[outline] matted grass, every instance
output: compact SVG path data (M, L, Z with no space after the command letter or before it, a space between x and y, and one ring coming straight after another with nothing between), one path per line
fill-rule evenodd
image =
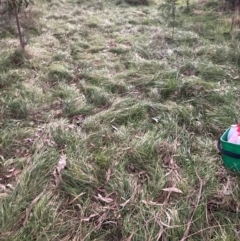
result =
M130 6L124 1L89 1L53 0L37 2L26 13L32 18L37 17L37 21L25 26L29 41L24 53L16 49L18 45L13 23L9 28L0 29L0 227L0 240L19 240L130 241L217 240L240 240L239 209L239 175L224 169L216 147L217 140L228 126L239 121L239 32L236 28L230 34L229 15L214 12L214 8L201 1L192 1L192 12L185 14L183 6L178 9L174 40L172 36L171 20L163 18L159 0L147 6ZM66 169L57 171L59 160L66 154Z

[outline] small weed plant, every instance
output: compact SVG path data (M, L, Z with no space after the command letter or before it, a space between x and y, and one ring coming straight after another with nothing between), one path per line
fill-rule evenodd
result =
M160 5L160 9L162 9L163 16L167 19L172 27L172 39L174 39L174 35L176 23L176 7L178 0L169 0L171 1L166 0ZM187 2L187 9L189 6L189 2Z
M19 40L21 48L24 49L26 43L24 39L23 35L19 18L19 12L20 12L22 8L27 8L29 4L29 1L27 0L7 0L3 1L0 1L0 5L4 5L3 10L5 7L5 12L2 13L8 12L8 14L9 16L14 15L16 21L16 25L18 33ZM10 19L6 21L8 22L7 23L11 20Z

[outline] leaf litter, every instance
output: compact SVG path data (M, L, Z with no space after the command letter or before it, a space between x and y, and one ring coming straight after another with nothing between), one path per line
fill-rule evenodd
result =
M0 176L0 198L2 197L6 197L13 189L14 191L14 183L19 175L20 175L21 171L20 169L14 167L8 170L5 169L1 171Z
M62 175L63 171L65 168L67 163L66 162L66 155L64 154L62 155L61 155L60 159L56 168L54 169L53 174L55 182L55 185L58 186L62 180Z
M112 198L104 197L100 194L97 195L99 196L95 196L96 198L97 199L106 203L110 203L114 201L113 200Z
M170 187L168 188L161 189L164 191L169 192L182 193L180 194L184 193L179 189L175 187Z

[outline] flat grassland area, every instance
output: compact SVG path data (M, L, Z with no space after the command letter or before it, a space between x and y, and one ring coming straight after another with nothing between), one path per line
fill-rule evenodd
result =
M240 33L237 25L231 30L231 13L213 1L196 1L190 4L190 11L186 11L185 2L177 6L175 19L171 16L172 11L157 2L144 6L129 5L123 1L105 0L58 0L46 1L40 0L20 14L25 37L28 41L25 52L20 51L14 18L10 20L1 14L0 23L0 240L7 241L65 241L162 241L197 240L228 241L240 240L239 210L240 206L239 175L224 168L216 147L217 140L230 125L239 121L240 93L239 75L240 59Z

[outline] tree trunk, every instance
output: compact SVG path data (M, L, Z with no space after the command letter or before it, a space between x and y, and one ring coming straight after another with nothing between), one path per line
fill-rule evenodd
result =
M18 8L16 7L13 9L15 10L15 14L17 26L18 32L20 43L21 48L24 49L25 45L23 40L23 36L21 30L19 19L18 12Z
M236 10L239 11L240 9L240 0L234 0L234 6L235 12Z

